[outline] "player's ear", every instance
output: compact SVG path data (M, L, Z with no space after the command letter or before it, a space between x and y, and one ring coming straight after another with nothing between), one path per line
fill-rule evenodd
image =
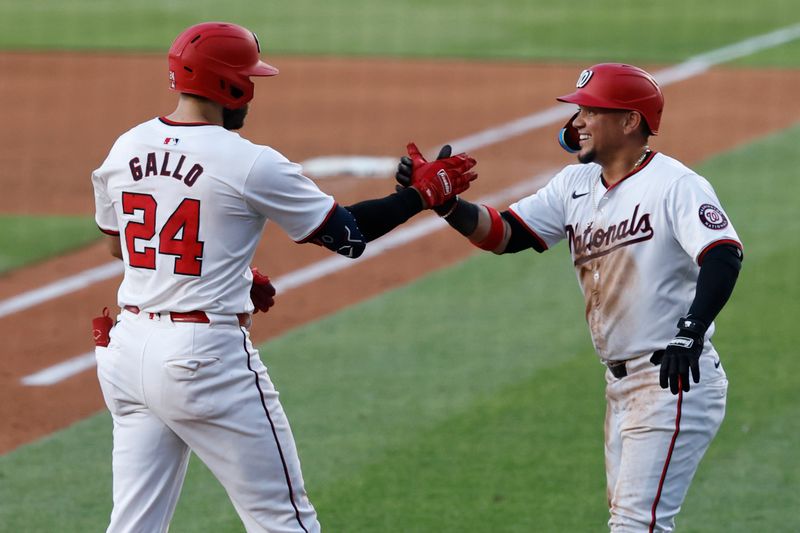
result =
M637 111L628 111L624 116L623 128L625 133L628 134L641 129L644 122L641 114Z

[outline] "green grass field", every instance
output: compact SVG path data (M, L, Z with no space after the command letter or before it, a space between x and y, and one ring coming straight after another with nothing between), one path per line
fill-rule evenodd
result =
M140 0L132 3L115 0L0 0L0 50L99 50L127 52L164 52L176 34L188 25L203 20L226 20L246 25L260 34L267 54L299 54L347 56L457 57L472 59L597 62L609 60L670 64L742 39L800 23L795 0L765 0L732 7L728 0L671 0L667 2L632 0L586 0L567 6L543 0L506 0L492 3L457 0L360 0L261 2L257 8L248 0L232 0L222 3L215 0ZM52 218L25 217L14 220L6 216L0 223L0 244L12 243L0 249L0 272L21 266L99 238L99 233L86 221L67 221L68 234L56 241L51 240ZM737 60L736 64L760 67L797 67L800 63L800 40ZM16 242L17 229L24 219L24 232ZM28 243L48 243L40 247Z
M280 392L298 442L308 490L327 532L602 532L607 518L603 457L603 370L592 350L582 311L582 299L563 244L545 255L526 253L505 257L477 254L468 261L294 331L262 346L262 355ZM0 50L59 49L163 52L179 29L203 19L223 19L247 25L258 31L269 53L441 57L513 60L594 62L607 59L666 64L751 36L800 22L795 0L730 1L580 0L567 5L539 0L469 1L376 0L265 2L186 0L122 2L114 0L0 0ZM727 418L698 472L678 521L679 532L715 533L800 532L800 433L796 317L800 315L800 221L797 216L800 116L796 127L708 161L697 169L711 180L745 243L746 260L737 290L718 320L715 340L731 382ZM0 457L0 533L103 531L111 506L111 421L104 412L47 438ZM0 272L86 242L97 234L89 214L84 218L0 216ZM193 460L171 530L178 533L243 531L225 493L201 463ZM800 67L798 41L737 61L750 67Z
M606 518L602 445L603 370L594 356L582 316L582 301L564 246L544 255L526 253L505 257L478 254L466 262L282 336L261 348L293 425L309 491L327 531L360 532L520 532L603 531ZM800 163L799 126L707 162L698 169L712 181L746 245L746 260L736 293L719 318L716 342L731 381L727 418L697 475L678 522L681 532L792 532L800 530L800 471L797 460L800 400L796 393L798 365L794 341L800 288L795 269L800 259L800 222L784 197L798 188L794 171ZM110 418L104 413L0 458L0 530L7 531L82 531L102 530L110 507ZM192 464L171 532L241 531L239 522L222 489L200 463Z
M32 263L91 242L98 238L99 232L91 216L56 216L6 215L0 214L0 273Z
M763 0L756 2L673 0L578 0L567 5L545 0L501 0L493 3L474 0L330 0L295 0L291 2L234 0L219 2L215 0L139 0L131 3L114 0L0 0L0 49L87 49L164 51L180 29L201 20L225 20L246 25L259 33L268 53L444 57L449 56L475 58L598 61L613 59L634 62L677 62L698 53L800 21L795 0ZM796 66L797 46L771 51L752 64Z
M731 7L728 0L671 0L667 2L632 0L586 0L567 6L543 0L505 0L493 3L457 0L336 0L328 2L305 0L260 2L257 8L249 0L186 0L121 2L117 0L0 0L0 50L65 50L139 52L165 52L174 36L188 25L204 20L226 20L246 25L259 33L267 54L291 54L349 56L455 57L472 59L597 62L610 60L670 64L750 36L800 23L794 0L764 0ZM88 224L70 225L70 236L39 249L23 243L48 241L52 220L27 217L20 247L0 248L0 271L22 266L100 237ZM735 61L752 66L798 67L800 40Z

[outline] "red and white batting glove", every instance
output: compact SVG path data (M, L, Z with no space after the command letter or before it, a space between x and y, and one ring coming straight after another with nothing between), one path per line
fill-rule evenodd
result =
M412 169L410 185L420 193L425 208L431 208L441 205L469 188L471 181L477 179L477 173L468 171L478 163L474 158L463 153L429 162L421 154L415 143L411 142L407 146L407 150L412 163Z
M251 271L253 276L253 280L250 292L251 299L255 308L254 314L260 311L266 313L274 304L274 297L276 294L276 290L272 284L268 276L261 274L256 267L251 267Z

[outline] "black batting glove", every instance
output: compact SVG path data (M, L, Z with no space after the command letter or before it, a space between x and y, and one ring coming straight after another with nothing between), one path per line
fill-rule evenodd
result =
M677 395L681 389L685 392L690 391L689 374L691 372L694 383L699 383L700 377L699 359L702 352L705 332L709 326L699 320L691 317L684 317L679 320L678 325L679 331L675 338L668 343L662 359L660 371L660 386L665 389L669 386L671 393Z
M395 188L398 193L411 185L411 180L413 165L411 158L407 156L401 157L395 177L397 184ZM451 212L457 200L457 196L432 209L440 216L443 216ZM452 148L449 144L445 144L440 150L437 156L437 160L448 158L452 156Z
M410 186L412 173L412 160L407 156L401 157L395 177L397 184L395 187L396 191L399 192Z

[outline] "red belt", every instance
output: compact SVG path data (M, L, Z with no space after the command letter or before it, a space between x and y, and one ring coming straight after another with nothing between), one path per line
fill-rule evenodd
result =
M191 311L189 312L169 312L170 319L174 322L201 323L210 323L211 321L206 313L202 311ZM236 315L240 326L248 327L250 323L250 315L247 313L240 313ZM134 314L140 314L140 309L136 306L125 305L124 309ZM149 313L151 319L156 316L160 316L160 313Z

